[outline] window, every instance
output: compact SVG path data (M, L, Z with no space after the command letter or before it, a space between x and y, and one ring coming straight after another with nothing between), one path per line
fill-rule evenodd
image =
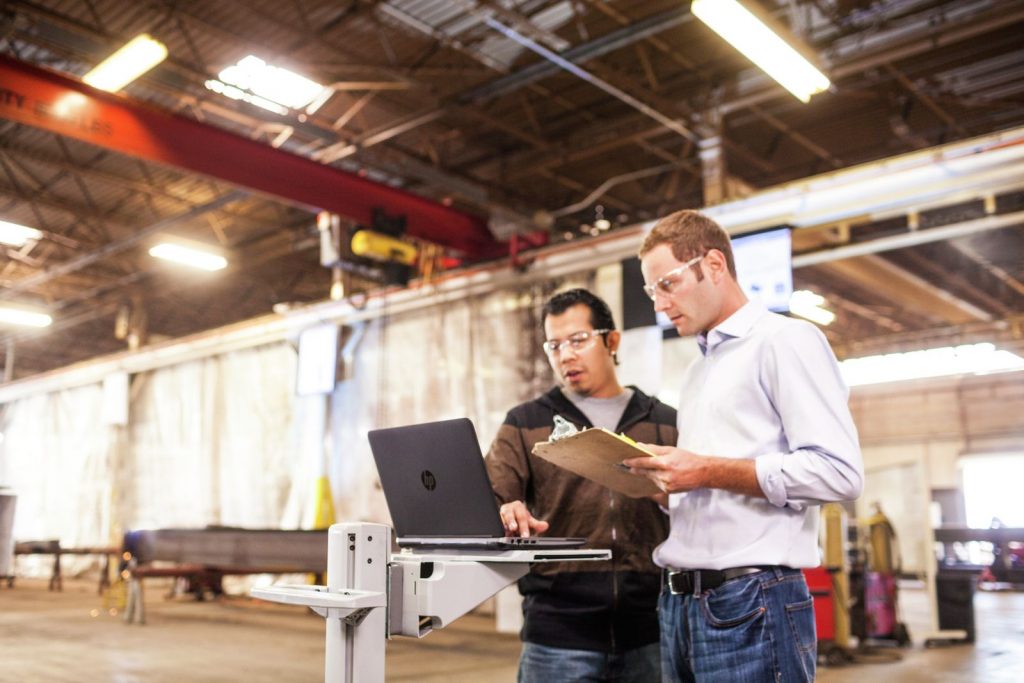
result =
M1021 484L1024 480L1024 454L996 454L992 455L972 455L961 458L962 474L967 525L972 528L990 528L995 523L1005 527L1024 527L1024 507L1021 503Z

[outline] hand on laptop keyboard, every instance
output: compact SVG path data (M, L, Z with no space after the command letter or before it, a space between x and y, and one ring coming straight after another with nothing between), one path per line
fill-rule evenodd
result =
M542 534L550 527L548 522L534 518L522 501L514 501L503 505L499 510L502 523L510 536L530 537L532 533Z

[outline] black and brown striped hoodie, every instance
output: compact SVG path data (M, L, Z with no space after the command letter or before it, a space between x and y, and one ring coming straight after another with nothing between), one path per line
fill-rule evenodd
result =
M586 537L589 547L612 549L612 560L599 562L538 563L518 584L524 599L525 622L522 640L552 647L618 653L658 641L656 605L660 586L660 571L650 559L654 548L668 536L668 518L652 500L628 498L530 454L535 443L548 440L556 414L582 428L593 425L558 388L510 410L486 457L487 469L499 504L522 499L534 517L551 523L546 535ZM634 393L616 430L640 442L673 445L677 444L676 410L632 387Z

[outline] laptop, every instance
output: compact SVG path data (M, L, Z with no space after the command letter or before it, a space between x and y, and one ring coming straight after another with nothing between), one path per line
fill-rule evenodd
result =
M585 544L585 539L532 536L528 538L506 536L473 425L467 417L450 420L369 431L368 438L400 546L430 548L524 550L566 548L576 548Z

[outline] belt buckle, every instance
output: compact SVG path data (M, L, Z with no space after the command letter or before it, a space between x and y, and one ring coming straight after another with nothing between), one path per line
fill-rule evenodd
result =
M699 596L701 593L701 570L680 570L668 572L668 585L670 593L676 595L688 595ZM679 583L683 584L676 589L674 578L678 578Z

